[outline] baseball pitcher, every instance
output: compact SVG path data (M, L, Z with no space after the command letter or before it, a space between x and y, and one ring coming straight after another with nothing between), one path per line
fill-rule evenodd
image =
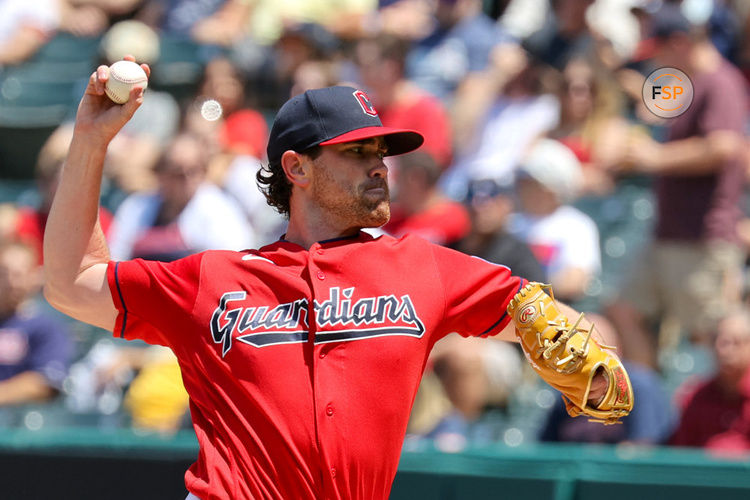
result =
M386 157L417 149L424 140L418 132L382 127L376 108L364 92L348 87L318 88L292 98L279 110L270 133L267 167L259 172L258 181L270 204L289 218L288 230L278 241L254 251L208 251L169 263L139 260L112 262L97 217L102 167L108 143L142 103L143 88L136 86L122 106L109 101L104 92L109 69L102 65L92 75L76 116L75 133L50 216L44 241L45 295L54 306L75 318L111 330L117 336L170 347L179 360L201 452L184 477L192 499L387 499L396 471L409 414L428 355L435 342L453 331L465 336L495 336L520 342L532 366L551 384L565 394L570 414L584 414L609 424L628 413L634 403L628 378L616 355L599 343L589 324L569 307L556 303L542 286L512 275L510 269L408 236L401 239L370 236L361 229L384 225L390 215Z

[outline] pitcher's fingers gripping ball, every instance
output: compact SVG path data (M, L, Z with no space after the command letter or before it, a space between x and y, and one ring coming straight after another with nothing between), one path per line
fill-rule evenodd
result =
M106 95L114 102L118 104L123 104L128 101L131 89L136 85L141 86L145 91L148 81L148 76L142 67L138 64L129 60L122 60L116 62L110 66L109 77L106 83L105 88Z
M608 346L600 345L591 335L594 325L588 330L579 327L583 313L572 326L565 315L561 313L553 298L545 292L544 288L552 289L547 285L531 282L522 289L510 302L507 309L514 321L523 351L534 369L546 382L562 393L568 413L574 417L583 413L604 424L618 423L618 419L629 414L633 407L633 390L628 376L620 360ZM593 407L588 400L593 378L602 369L608 381L608 386L605 396Z

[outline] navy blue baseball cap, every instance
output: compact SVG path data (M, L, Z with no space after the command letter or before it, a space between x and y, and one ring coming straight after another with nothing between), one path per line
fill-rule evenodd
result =
M285 151L290 150L301 152L314 146L336 144L383 136L387 147L387 155L403 154L418 148L424 141L423 136L416 131L383 126L376 110L369 98L363 91L351 87L336 86L309 90L292 98L283 105L275 117L270 134L267 150L269 163L278 163Z

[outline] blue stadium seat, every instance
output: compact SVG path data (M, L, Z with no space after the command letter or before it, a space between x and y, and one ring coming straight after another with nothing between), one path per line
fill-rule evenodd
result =
M61 33L52 38L32 59L20 65L4 67L0 72L0 178L31 178L38 150L54 128L74 113L90 73L95 66L98 56L99 38L79 38L69 34Z
M29 128L54 126L60 123L74 110L86 80L96 64L99 42L99 38L80 38L64 33L54 37L30 60L20 65L4 67L0 75L0 127Z

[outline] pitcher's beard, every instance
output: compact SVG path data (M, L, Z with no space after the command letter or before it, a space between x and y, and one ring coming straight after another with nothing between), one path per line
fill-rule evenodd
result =
M384 193L377 193L367 192L367 189L361 189L359 193L353 194L350 199L342 198L336 203L337 207L332 207L337 217L341 218L344 225L363 227L378 227L388 222L390 218L390 199L387 186L384 186Z
M363 227L379 227L387 223L390 218L390 203L388 199L380 202L365 214L362 214L363 223L360 225Z
M355 192L350 192L348 196L341 196L341 193L327 192L317 192L313 193L319 206L324 209L333 217L340 221L337 225L352 227L378 227L387 223L390 218L390 199L387 186L385 184L383 193L377 193L367 192L372 186L360 189Z
M330 217L337 219L336 225L347 227L378 227L388 222L390 218L390 194L387 180L379 177L365 179L361 185L353 185L336 179L326 167L317 159L314 163L315 175L315 181L312 187L311 195L317 205L328 213Z

